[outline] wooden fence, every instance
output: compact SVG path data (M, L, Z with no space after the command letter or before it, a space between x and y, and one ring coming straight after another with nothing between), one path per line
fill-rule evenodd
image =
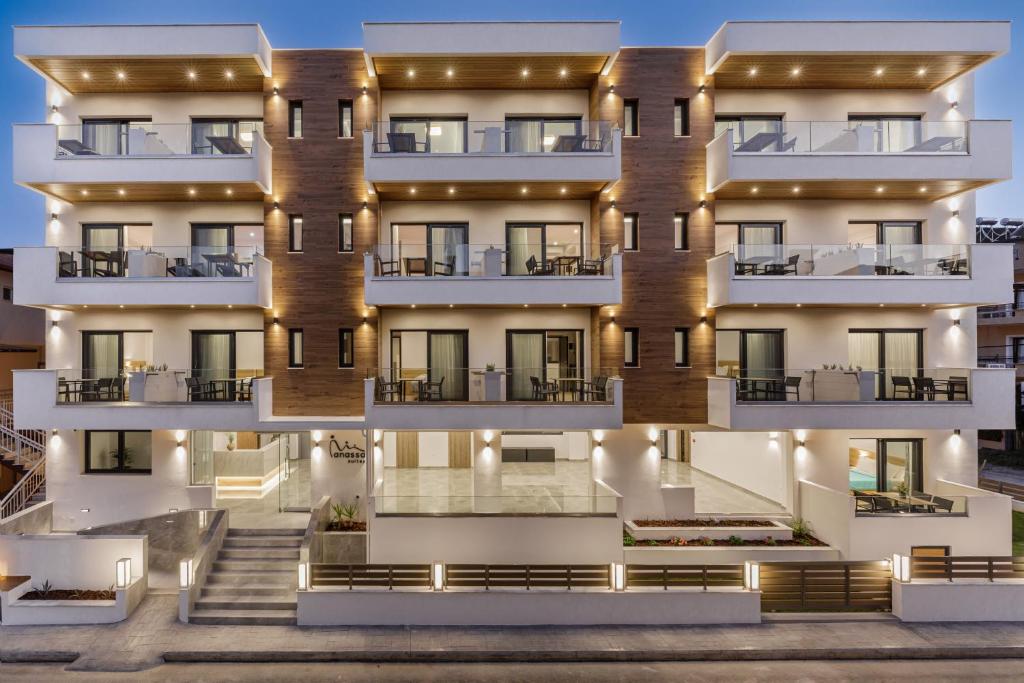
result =
M322 587L338 587L351 589L360 588L386 588L390 590L397 588L431 588L431 564L398 564L394 565L374 564L335 564L315 563L311 565L311 586L315 588Z
M470 564L446 564L444 570L444 588L480 588L487 590L494 588L564 588L568 590L575 588L601 588L612 589L610 564L566 565L492 565Z
M978 487L982 489L1007 495L1018 501L1024 502L1024 486L1012 484L997 480L983 478L979 478L978 483Z
M661 588L665 590L678 587L702 588L703 589L722 587L744 587L743 565L628 565L625 570L625 588Z
M998 579L1024 579L1024 557L942 556L915 556L910 558L910 579L940 579L950 581L961 579L979 579L991 581Z
M771 562L759 563L762 611L891 611L892 598L890 565L888 561L852 561L848 562Z

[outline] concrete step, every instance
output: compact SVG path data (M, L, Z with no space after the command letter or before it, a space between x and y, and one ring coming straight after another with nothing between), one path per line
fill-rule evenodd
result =
M226 560L289 560L298 563L300 552L298 548L222 548L217 557L217 561Z
M211 625L297 625L297 610L201 610L190 615L189 623Z
M270 596L243 596L207 597L198 599L195 604L195 610L233 610L256 611L293 611L297 609L297 603L294 592L290 598L277 598Z
M201 593L201 597L251 596L286 597L294 598L295 585L274 584L270 583L260 584L247 583L238 585L226 584L209 584L204 586Z
M258 573L270 572L273 573L293 573L297 572L297 562L288 560L278 561L236 560L218 560L214 561L212 568L214 572L224 571L229 572Z
M302 537L296 536L284 536L277 535L273 536L229 536L224 539L223 548L300 548L302 541Z
M277 586L284 588L297 586L297 570L285 572L276 571L248 572L229 571L222 572L214 571L207 575L206 586L236 586L241 587L250 586Z
M252 536L297 536L301 537L305 534L305 529L299 528L260 528L254 529L228 528L227 537Z

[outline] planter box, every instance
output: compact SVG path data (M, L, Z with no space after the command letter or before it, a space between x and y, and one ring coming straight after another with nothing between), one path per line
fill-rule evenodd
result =
M779 547L761 546L711 547L701 546L666 547L645 547L638 546L624 548L623 556L626 564L643 564L690 565L741 564L746 561L778 562L790 562L837 561L841 559L838 549L825 546L810 547L800 546Z
M349 564L362 564L367 562L367 533L363 531L345 532L325 531L327 532L318 532L321 544L321 562L326 563Z
M26 625L69 625L117 623L126 619L142 601L146 594L148 586L144 577L135 577L127 588L115 590L115 600L82 601L78 600L19 600L20 596L32 590L30 580L11 590L0 593L0 611L3 626Z
M704 527L644 527L638 526L631 520L624 523L631 536L639 541L646 540L667 540L671 538L680 538L689 541L702 537L718 540L725 540L732 536L737 536L745 540L761 540L770 537L778 541L785 540L792 540L792 528L771 519L772 527L726 526Z

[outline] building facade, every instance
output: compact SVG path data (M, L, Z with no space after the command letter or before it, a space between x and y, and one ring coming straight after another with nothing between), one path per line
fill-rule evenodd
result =
M17 427L49 430L45 486L57 529L73 530L187 508L229 507L234 525L273 525L327 497L357 506L368 527L365 560L370 562L621 563L624 523L647 519L803 519L820 542L815 559L873 559L935 547L963 555L1009 555L1009 500L977 489L977 430L1014 428L1013 369L977 367L977 306L1007 303L1014 262L1009 245L974 243L975 190L1011 177L1010 122L974 118L974 71L1009 49L1008 22L728 22L701 46L623 47L617 21L520 23L366 23L359 48L274 50L259 26L16 27L15 54L47 82L41 122L14 126L14 181L46 196L43 246L16 250L15 302L47 310L47 369L16 372L14 412Z

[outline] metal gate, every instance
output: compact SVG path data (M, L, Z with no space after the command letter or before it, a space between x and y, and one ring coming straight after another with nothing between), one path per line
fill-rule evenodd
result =
M790 611L867 611L890 612L892 603L891 570L889 561L853 561L849 562L773 562L759 563L762 612Z

